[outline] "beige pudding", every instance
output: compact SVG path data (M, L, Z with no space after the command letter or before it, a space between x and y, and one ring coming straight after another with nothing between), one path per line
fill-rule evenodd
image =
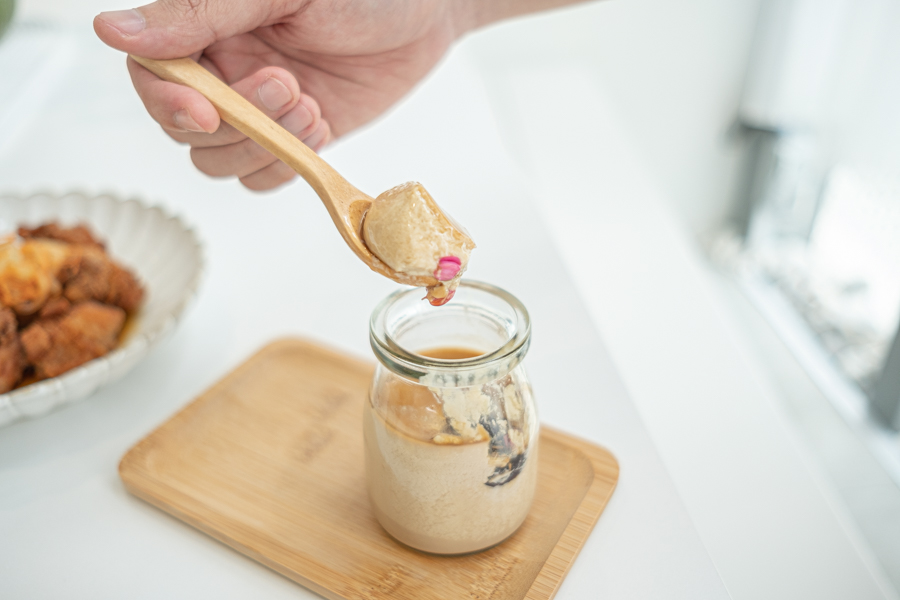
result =
M495 545L510 536L524 521L533 500L537 474L537 426L533 412L528 384L520 381L515 370L498 380L471 387L442 388L428 387L396 378L375 385L372 395L377 395L376 410L369 401L364 410L364 431L368 490L378 520L389 533L403 543L424 551L442 554L458 554L481 550ZM457 348L420 352L434 358L456 359L474 357L481 353Z
M452 298L467 267L470 254L476 246L465 230L440 208L423 186L416 182L408 182L382 193L372 202L363 221L362 232L365 243L371 252L395 271L414 276L433 277L438 281L427 289L427 297L430 303L437 306L445 304Z

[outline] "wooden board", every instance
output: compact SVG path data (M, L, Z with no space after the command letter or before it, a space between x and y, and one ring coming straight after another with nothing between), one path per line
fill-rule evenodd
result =
M378 524L370 508L365 488L361 417L374 365L301 340L287 339L271 343L130 450L121 461L119 472L129 491L239 551L329 599L458 600L546 600L552 598L612 494L619 474L616 459L604 449L544 426L540 438L538 491L531 511L521 529L503 544L481 553L455 557L440 557L412 551L393 540Z

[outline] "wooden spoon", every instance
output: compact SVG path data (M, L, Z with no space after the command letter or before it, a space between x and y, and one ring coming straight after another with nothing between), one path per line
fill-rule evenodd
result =
M271 119L206 69L191 59L156 60L130 55L134 60L164 80L188 86L204 95L217 109L222 119L249 137L293 169L308 182L322 200L339 232L349 247L370 269L399 283L419 287L430 287L439 283L434 277L412 276L392 269L369 251L362 238L362 222L373 198L358 190L306 145Z

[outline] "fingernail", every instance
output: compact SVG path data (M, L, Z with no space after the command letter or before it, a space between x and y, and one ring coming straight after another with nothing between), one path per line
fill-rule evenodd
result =
M142 14L135 8L130 10L126 10L103 12L98 15L99 18L118 30L124 35L129 36L133 36L142 32L146 26L146 22Z
M206 132L203 128L199 126L186 109L181 109L174 114L174 121L177 126L186 131L193 132Z
M304 105L298 105L287 114L280 119L281 126L292 134L297 135L309 126L313 122L313 117L309 110Z
M285 85L275 78L269 77L258 89L258 94L261 102L268 110L273 111L279 110L292 99L291 93Z

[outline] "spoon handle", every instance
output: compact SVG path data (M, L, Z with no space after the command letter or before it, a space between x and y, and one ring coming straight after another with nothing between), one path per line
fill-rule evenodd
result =
M196 62L188 58L158 60L129 55L134 60L164 80L187 86L199 92L213 104L223 119L263 147L298 173L311 185L323 200L334 198L335 188L356 189L306 145L267 116L223 82Z

